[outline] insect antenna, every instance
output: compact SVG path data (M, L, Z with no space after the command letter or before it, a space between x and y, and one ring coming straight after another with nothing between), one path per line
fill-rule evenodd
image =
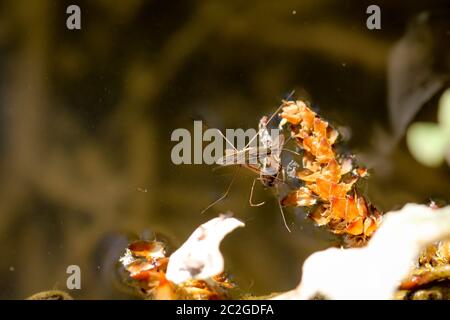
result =
M284 101L277 109L269 118L267 121L266 125L268 125L278 113L282 108L284 105ZM262 130L260 129L256 135L251 139L245 147L246 148L261 134ZM295 92L295 90L293 90L288 96L286 100L288 100L292 97Z
M288 152L289 152L297 156L301 157L301 154L295 151L285 148L284 148L281 150Z

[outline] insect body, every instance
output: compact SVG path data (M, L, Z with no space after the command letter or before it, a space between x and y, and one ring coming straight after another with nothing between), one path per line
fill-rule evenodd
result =
M270 188L275 186L276 182L280 180L279 179L280 174L284 174L282 165L281 164L281 153L283 149L285 139L282 134L278 134L273 138L269 133L267 127L267 117L263 117L260 121L260 125L261 139L262 143L269 152L265 157L261 159L260 180L263 185Z
M217 164L223 166L238 165L258 174L260 182L266 187L273 187L277 181L281 172L282 172L281 160L280 156L284 145L284 136L276 130L276 134L271 135L267 129L268 119L265 115L260 121L258 134L259 136L259 147L247 147L241 150L226 150L227 155L221 158L216 161Z

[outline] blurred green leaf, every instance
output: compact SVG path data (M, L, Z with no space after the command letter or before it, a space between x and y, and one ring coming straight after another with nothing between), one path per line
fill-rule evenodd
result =
M438 167L443 163L448 145L449 141L449 135L437 125L433 123L417 122L410 126L407 132L407 144L410 151L416 160L425 165L431 167Z

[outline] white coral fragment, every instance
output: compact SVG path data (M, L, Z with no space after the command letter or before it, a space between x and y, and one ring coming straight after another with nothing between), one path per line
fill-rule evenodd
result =
M170 256L166 276L167 279L177 284L193 279L206 279L219 274L224 271L224 259L220 251L220 243L226 235L238 227L243 227L244 223L237 219L232 218L230 214L222 215L207 222L198 227L183 245Z
M296 289L278 296L274 299L310 299L319 293L329 299L375 299L379 300L392 299L399 285L408 275L412 267L417 261L421 250L430 243L450 237L450 206L440 209L432 209L428 206L412 204L407 204L401 210L385 214L380 227L366 247L362 248L342 249L332 248L312 254L304 263L301 283Z

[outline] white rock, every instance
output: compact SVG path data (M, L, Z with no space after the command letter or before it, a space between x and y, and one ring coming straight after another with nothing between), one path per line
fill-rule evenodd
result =
M236 228L246 226L240 220L233 218L229 215L222 215L207 222L198 227L183 245L170 256L169 263L167 269L166 278L175 283L181 283L191 279L206 279L219 274L224 271L224 259L219 249L221 241L225 236Z
M450 207L434 210L425 205L407 204L401 210L385 214L379 229L365 248L342 249L332 248L312 254L304 263L301 283L296 289L278 296L274 299L309 299L318 293L329 299L392 299L394 294L402 280L406 278L417 260L421 250L430 243L450 237Z

